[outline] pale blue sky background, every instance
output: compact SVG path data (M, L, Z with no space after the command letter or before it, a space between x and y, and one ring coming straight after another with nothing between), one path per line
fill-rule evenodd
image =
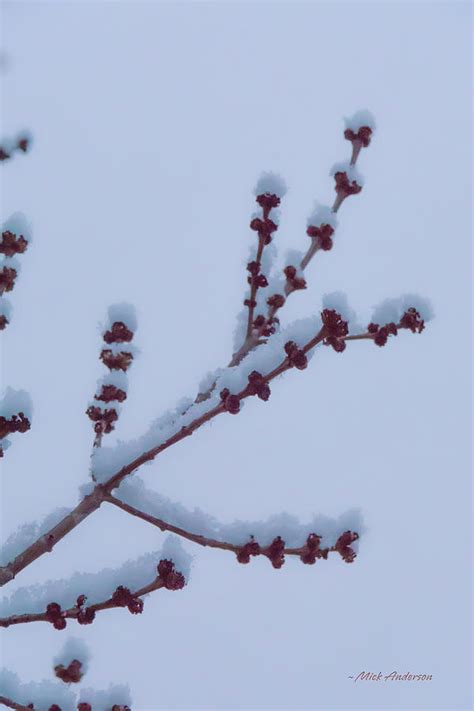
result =
M2 536L59 506L73 506L87 475L92 432L84 411L100 376L98 326L111 302L134 302L140 322L135 341L142 351L130 374L130 394L116 433L123 439L140 434L152 419L183 395L192 395L205 371L228 362L236 313L244 294L254 184L263 170L277 170L288 183L277 240L282 249L306 247L305 225L315 200L333 202L332 164L349 156L349 144L342 139L343 116L368 107L376 116L379 131L359 163L367 182L361 195L344 203L334 248L308 269L309 288L285 307L284 322L319 311L323 294L342 289L364 323L381 299L413 291L431 299L437 316L422 336L402 335L383 349L356 342L341 356L325 349L304 373L292 372L274 386L271 401L249 403L239 418L222 417L141 472L147 485L191 507L198 506L226 522L238 518L257 519L285 510L307 521L314 512L336 517L350 509L360 509L367 528L354 566L335 559L310 567L291 560L278 572L262 559L240 567L229 554L185 546L195 557L191 582L184 592L152 595L139 618L120 610L101 615L93 626L69 628L90 643L92 656L86 684L102 688L112 682L130 682L134 709L470 709L470 427L471 108L470 103L471 8L469 2L263 2L215 3L4 2L2 37L7 60L3 76L2 135L28 127L35 137L32 152L3 166L2 220L19 209L30 218L35 236L11 299L13 314L2 347L2 384L29 391L35 406L32 432L15 439L2 468ZM118 511L102 510L76 530L51 555L26 570L10 588L115 564L159 547L162 534ZM27 680L51 677L51 661L67 637L47 625L8 629L2 639L2 662ZM432 673L432 683L353 683L347 677L362 671Z

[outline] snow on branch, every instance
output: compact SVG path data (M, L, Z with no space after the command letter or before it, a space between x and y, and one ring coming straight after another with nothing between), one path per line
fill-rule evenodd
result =
M125 602L125 597L112 599L118 588L134 591L133 598L140 597L162 587L166 587L166 575L156 572L161 560L171 560L183 578L183 586L189 579L191 557L184 550L176 538L171 536L165 542L161 550L145 554L139 558L125 563L121 567L104 569L97 573L75 573L70 579L52 580L40 584L18 589L10 596L0 600L0 626L8 626L22 622L39 621L51 622L57 629L64 629L67 625L59 622L55 625L55 620L75 619L81 624L87 624L87 610L93 608L94 612L115 607L128 606L130 602ZM56 605L47 613L47 607L51 604ZM34 619L16 619L25 615Z
M365 327L359 326L344 294L337 292L324 296L321 312L280 329L279 313L292 293L307 289L306 269L317 253L333 249L338 213L345 200L362 192L364 182L355 165L363 149L370 145L376 125L369 112L358 112L346 121L344 137L353 146L350 160L333 167L335 198L332 207L318 206L309 219L305 235L311 240L306 250L289 252L281 274L271 272L275 254L274 242L279 226L279 207L287 188L277 175L265 174L256 187L257 213L251 216L250 228L257 238L246 271L245 317L239 319L235 350L227 367L214 370L205 378L195 399L183 399L176 408L156 420L142 437L110 447L102 447L102 437L114 429L120 405L127 397L126 374L137 351L131 344L137 324L133 308L121 303L109 309L109 322L101 333L105 344L99 357L111 373L101 381L87 413L94 424L95 439L91 463L91 482L83 487L81 501L71 512L56 512L43 522L21 527L5 544L0 571L0 585L5 585L40 556L53 550L56 544L104 503L117 506L127 513L174 535L168 538L161 553L149 553L116 569L106 569L95 574L77 573L70 578L22 588L0 602L0 627L39 621L48 623L63 631L69 622L89 625L99 612L125 606L133 615L143 612L143 597L159 589L180 590L185 584L190 558L180 546L180 538L202 545L232 552L242 564L262 554L278 569L289 555L309 565L336 552L349 564L356 558L355 544L362 526L357 512L348 512L335 521L316 517L306 525L283 513L264 522L221 524L200 511L191 511L143 488L142 484L128 478L143 465L152 462L163 451L185 439L219 415L239 415L250 396L268 403L275 380L290 370L304 371L312 357L325 346L340 355L353 341L366 340L381 348L402 331L421 333L433 312L426 300L411 295L385 301L375 311L371 322ZM14 220L2 235L1 249L5 263L0 272L0 293L12 290L17 274L18 256L27 249L28 239ZM78 711L129 711L128 689L115 687L112 691L96 693L89 690L80 696ZM80 681L85 670L84 660L65 652L54 670L61 686ZM17 400L15 407L1 411L0 440L5 441L6 435L30 428L25 406L21 410ZM13 693L0 701L11 708L31 708L30 695L10 672L4 672L5 685ZM34 703L54 711L65 711L69 698L60 706L56 698L49 706L42 686L36 690ZM0 149L0 158L5 161L16 151L26 151L29 144L26 137ZM7 309L0 310L0 329L8 322Z
M34 709L41 711L48 711L54 705L58 705L62 711L74 711L76 703L76 697L75 693L59 681L44 680L40 682L31 682L23 683L17 674L4 668L0 670L0 702L13 708L28 708L30 704L34 703ZM6 704L6 700L14 701L15 705Z
M233 552L240 563L249 563L250 556L263 555L269 558L275 568L279 568L283 565L286 555L299 557L302 562L313 565L320 558L327 559L329 552L338 552L345 562L352 562L357 554L350 547L360 536L351 529L361 530L360 514L355 511L348 512L336 520L318 516L305 526L294 517L286 513L272 516L268 521L247 522L238 521L225 525L221 524L214 518L197 509L190 511L180 504L173 502L156 492L147 489L139 478L125 483L120 487L119 496L107 496L106 501L164 531L169 531L199 545Z

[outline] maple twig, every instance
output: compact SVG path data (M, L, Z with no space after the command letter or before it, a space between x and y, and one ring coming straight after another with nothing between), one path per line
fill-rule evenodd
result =
M14 625L41 621L51 623L51 613L46 612L40 613L34 613L16 614L4 618L0 618L0 627L6 628ZM86 608L93 620L96 612L125 606L114 600L114 596L111 597L102 602L91 605ZM145 595L159 589L165 587L165 581L158 575L151 583L139 589L130 595L134 598L140 598ZM81 616L82 606L76 605L61 612L56 616L64 620L71 619L76 619Z
M0 586L7 584L20 572L38 558L47 552L51 552L54 546L72 530L91 514L98 509L108 495L128 476L143 464L152 460L163 451L189 436L195 431L218 415L226 411L223 401L221 402L180 430L159 445L145 452L124 466L103 484L97 484L91 494L85 496L76 508L68 514L54 527L40 537L6 566L0 568ZM292 367L287 357L280 365L266 376L265 380L269 382L282 373ZM238 396L240 400L249 397L253 393L242 391ZM312 345L307 344L306 348L312 347L319 341L311 340Z
M285 269L294 269L291 279L285 271L287 278L285 288L285 295L277 294L271 295L267 301L267 311L266 316L260 316L261 323L254 322L255 298L258 287L258 283L255 278L260 270L262 251L267 237L264 231L266 223L271 223L267 229L276 230L277 226L268 219L269 210L278 205L280 201L274 194L275 201L273 205L268 202L270 195L257 195L257 203L262 204L264 220L254 219L250 224L251 228L259 230L259 240L256 259L253 264L258 265L255 275L251 274L251 293L248 302L249 309L246 334L243 342L233 355L227 367L239 365L250 352L260 345L266 343L266 337L274 332L273 324L276 315L285 304L289 295L295 291L307 288L305 279L297 276L297 270L289 266ZM332 237L335 229L325 223L319 227L313 226L308 227L307 233L311 238L310 246L299 264L299 269L303 272L318 251L332 249ZM372 132L368 126L362 126L357 134L350 130L345 131L345 138L352 142L352 153L350 166L355 167L361 148L369 146ZM335 215L346 197L360 191L360 186L355 187L342 181L346 192L340 188L336 178L336 187L337 195L331 211ZM199 403L209 399L215 389L216 381L208 388L198 394L194 402ZM267 207L261 203L267 197ZM344 172L336 175L346 175Z
M223 550L232 552L239 557L249 544L238 545L215 539L199 534L193 533L134 507L111 495L108 495L105 500L109 503L121 509L132 516L139 518L147 522L163 531L169 531L201 546ZM280 551L282 555L297 556L301 558L308 553L308 540L301 547L283 547ZM340 547L337 543L334 545L323 549L319 549L319 557L326 558L330 552L340 552ZM258 546L259 554L267 555L267 548ZM320 540L322 537L317 534L311 533L308 538L312 536ZM257 544L253 537L251 535L251 545ZM358 535L353 533L353 540L357 540ZM251 553L251 555L256 555L256 553Z

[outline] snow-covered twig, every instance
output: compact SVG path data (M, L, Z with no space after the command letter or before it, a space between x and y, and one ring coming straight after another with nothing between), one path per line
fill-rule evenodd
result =
M238 545L227 542L221 541L188 531L138 509L109 494L105 500L131 515L139 518L164 531L168 531L202 546L233 552L240 563L248 563L251 556L263 555L269 558L275 568L282 567L285 555L299 557L303 563L312 564L319 558L327 559L329 552L338 552L346 563L354 562L355 552L350 548L350 544L358 539L358 534L350 531L343 532L334 546L322 548L320 546L321 536L311 532L302 546L294 548L284 546L285 542L280 535L275 537L269 546L262 546L252 537L245 545Z
M143 610L143 602L141 598L146 595L162 588L173 590L181 589L185 584L184 576L174 568L172 561L162 559L157 566L157 576L153 581L133 592L123 586L118 586L112 596L101 602L86 606L87 597L81 594L77 599L75 605L65 610L62 609L60 604L53 602L48 604L45 613L29 613L12 615L4 618L0 618L0 627L9 627L13 625L42 621L50 623L58 630L66 629L67 619L74 619L81 625L90 624L94 621L97 612L120 607L127 607L132 614L140 614Z

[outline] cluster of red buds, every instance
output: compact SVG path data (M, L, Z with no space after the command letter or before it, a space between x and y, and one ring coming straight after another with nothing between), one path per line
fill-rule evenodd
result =
M239 395L231 394L229 388L224 388L220 393L220 398L225 410L231 414L238 414L240 411L240 400Z
M256 371L252 371L248 377L248 385L246 389L249 394L253 395L257 395L258 398L264 401L268 401L271 391L268 383L264 377L260 372Z
M414 307L410 307L403 315L399 323L399 328L409 329L414 333L420 333L425 329L425 324L418 311Z
M102 436L113 431L118 417L118 413L115 407L104 408L98 405L92 405L87 408L86 413L93 423L96 436L95 445L99 446ZM116 370L127 371L133 360L133 353L125 350L118 352L108 348L101 351L100 358L109 370ZM131 343L134 334L123 321L115 321L109 329L103 335L104 342L109 345L116 344ZM123 403L128 395L124 390L112 384L103 384L99 393L94 396L95 401L106 403L116 402Z
M248 376L248 386L238 395L230 393L229 388L224 388L220 393L220 398L225 410L231 414L238 414L240 411L240 402L242 398L251 395L255 395L260 399L267 402L271 393L270 387L265 377L259 371L252 371Z
M296 290L302 290L307 288L306 280L302 276L298 276L298 272L297 268L292 265L285 266L284 272L286 279L286 284L285 288L286 294L288 294Z
M399 329L405 329L410 330L414 333L421 333L425 327L424 321L421 317L419 312L413 307L409 307L403 314L398 324L391 322L381 326L375 323L370 323L367 328L367 332L373 339L375 344L381 347L385 345L390 335L397 335Z
M362 189L362 186L358 184L356 180L350 181L346 171L338 171L334 174L335 184L335 190L337 194L336 200L333 206L333 212L337 212L337 211L342 203L348 196L360 193Z
M118 418L118 414L116 410L112 408L103 410L99 407L95 406L90 406L86 411L86 413L91 420L96 423L94 429L97 434L109 434L114 428L114 424Z
M260 273L261 265L259 262L254 261L247 263L247 270L251 273L247 280L250 286L255 288L255 290L259 288L264 288L268 286L268 282L266 276ZM249 305L247 302L245 305ZM254 307L256 304L254 302Z
M3 293L12 291L14 287L17 274L16 269L9 267L4 266L0 271L0 295L4 294Z
M341 315L334 310L328 309L324 309L321 314L324 332L324 345L330 346L337 352L344 352L346 345L344 338L348 335L348 323L342 319Z
M29 419L25 416L23 412L20 412L16 415L12 415L9 419L3 416L0 416L0 441L8 435L16 432L23 433L27 432L31 426ZM4 456L3 448L0 445L0 457Z
M111 597L111 602L118 607L127 607L132 614L141 614L143 611L143 600L135 595L127 588L123 586L118 586Z
M321 549L320 546L321 537L314 533L310 533L303 550L300 555L300 560L306 564L315 564L317 559L322 558L327 559L329 551L329 548Z
M0 244L0 253L7 257L12 257L18 254L22 254L27 250L28 242L23 235L18 236L11 231L7 230L2 232L2 236Z
M285 301L285 297L281 294L274 294L267 299L267 303L270 308L274 310L276 310L280 308L284 305Z
M374 323L370 323L367 328L368 333L372 335L375 344L381 347L385 345L388 339L389 335L397 335L398 331L398 327L394 322L390 322L383 326L378 326L380 325Z
M10 147L0 146L0 162L6 161L11 158L14 153L18 151L24 153L26 153L29 147L29 140L26 136L22 136Z
M28 242L22 234L18 236L12 232L8 230L2 232L0 247L0 252L8 259L18 254L22 254L27 250ZM17 271L14 267L3 266L0 272L0 296L5 292L10 292L14 287L17 275ZM4 330L9 322L6 314L0 314L0 330Z
M361 126L356 133L348 127L344 132L344 137L352 143L352 151L351 164L354 165L357 160L360 151L362 147L368 147L371 141L372 134L373 132L371 128L367 126Z
M253 328L261 335L267 337L271 335L276 332L276 327L279 323L279 319L275 316L266 318L260 314L254 320L253 324Z
M176 570L173 561L166 559L161 559L157 567L158 576L163 582L165 588L169 590L177 590L182 589L185 585L185 579L182 573Z
M82 665L81 661L77 659L73 659L67 667L61 664L59 664L54 667L55 676L66 683L76 683L80 682L83 676Z
M356 556L355 551L351 548L351 544L355 542L359 537L357 533L351 531L347 531L340 535L332 549L328 547L324 548L320 548L321 536L314 533L309 534L305 543L300 549L290 549L289 553L298 554L301 561L306 564L313 564L319 559L327 559L330 551L338 552L346 563L352 563ZM273 567L277 569L281 568L285 561L285 541L279 536L273 539L270 545L262 548L252 535L249 541L243 546L238 548L236 555L238 562L244 564L248 564L252 556L264 555L269 559Z
M334 229L330 224L323 223L318 226L313 225L309 225L307 229L307 234L313 241L316 247L326 251L332 250L333 245L333 241L332 237L334 233Z
M54 628L58 630L62 630L66 628L67 622L65 616L66 612L62 611L60 604L53 602L47 605L45 616L47 621L53 624Z
M261 273L261 260L264 247L271 242L273 233L278 229L278 225L272 220L269 217L271 210L280 204L280 199L276 194L267 192L257 195L256 200L262 209L262 217L256 217L251 220L249 228L258 233L258 247L255 261L248 262L247 269L250 273L247 279L250 286L250 294L244 301L244 305L249 308L249 316L247 330L247 337L249 337L255 325L253 317L253 311L257 305L256 295L259 288L267 288L268 284L267 277Z
M308 363L306 354L297 345L294 341L288 341L284 347L290 366L302 370L306 368Z
M272 234L278 229L278 225L268 218L264 219L257 218L253 218L250 223L250 228L258 233L259 237L263 240L263 245L268 245L272 240Z
M85 604L87 600L86 596L82 594L78 596L76 603L77 614L76 618L78 623L82 625L86 625L90 624L94 621L96 614L94 609L90 607L86 607Z

